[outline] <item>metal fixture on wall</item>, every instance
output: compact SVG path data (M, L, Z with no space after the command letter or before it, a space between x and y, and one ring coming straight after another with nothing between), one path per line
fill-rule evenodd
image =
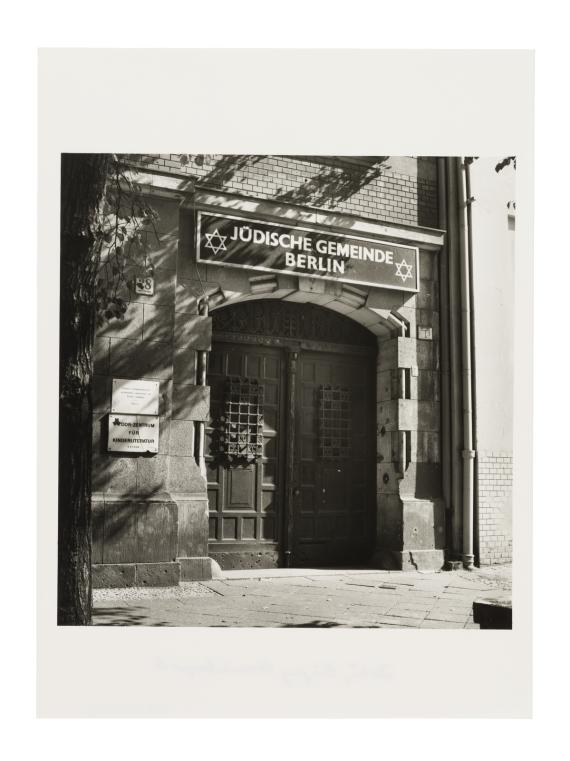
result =
M200 469L201 474L206 478L205 447L205 421L197 421L195 425L195 459ZM197 350L196 384L199 386L206 386L207 350ZM209 312L209 305L208 298L206 297L199 302L198 309L199 316L207 317Z

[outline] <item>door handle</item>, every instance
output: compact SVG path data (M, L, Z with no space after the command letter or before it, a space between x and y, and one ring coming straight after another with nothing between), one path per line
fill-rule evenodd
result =
M299 488L295 488L293 491L293 496L298 497L300 493L300 489Z

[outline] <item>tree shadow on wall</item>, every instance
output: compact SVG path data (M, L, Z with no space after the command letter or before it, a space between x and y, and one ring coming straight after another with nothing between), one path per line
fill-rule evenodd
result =
M348 158L323 156L299 156L293 158L320 164L316 174L297 188L285 191L280 187L274 196L275 200L303 205L326 206L333 207L348 199L370 183L378 179L382 173L390 168L386 163L389 156ZM217 161L213 170L200 180L204 183L223 186L232 180L238 172L257 163L267 157L258 155L229 155L222 157Z
M241 154L230 155L178 154L181 167L186 167L185 180L181 185L181 189L192 189L197 183L221 189L238 180L241 172L267 158L282 159L284 164L275 166L275 175L281 174L286 178L290 171L286 162L291 159L313 164L314 173L312 177L308 176L298 187L286 188L277 186L271 196L274 201L331 209L346 201L380 178L382 174L394 169L388 163L389 156L267 155ZM417 173L412 179L416 184L413 192L417 193L417 219L413 221L421 226L438 227L437 199L434 193L436 182L435 158L416 156L415 160ZM149 155L132 155L131 159L138 164L157 170L153 165L159 154ZM205 173L192 173L192 164ZM373 206L368 211L363 208L362 213L367 216L372 214ZM269 180L272 173L270 168L266 170ZM244 172L241 179L244 183L247 177ZM370 196L373 202L376 196ZM387 175L393 179L394 175Z
M285 155L274 157L286 159L290 158L311 163L319 167L315 175L296 188L285 190L279 186L273 198L284 202L333 208L348 199L379 178L381 174L391 168L387 163L389 156L361 156L357 157L315 156L290 156ZM223 155L216 159L212 169L202 176L188 176L201 184L222 188L235 179L238 174L247 167L252 166L269 157L268 155L236 154L234 155ZM184 154L186 158L182 165L187 165L190 161L200 168L211 158L204 154L190 156ZM151 155L136 157L140 163L151 166L156 157Z
M278 192L276 198L282 201L304 205L321 206L328 206L332 208L347 200L380 177L383 172L390 168L386 163L388 156L381 157L366 157L349 164L340 160L329 159L330 164L321 165L316 175L298 187L284 192ZM310 159L312 157L299 157Z
M272 197L273 201L312 207L334 209L346 202L368 186L374 184L382 175L391 171L393 167L388 162L390 156L291 156L283 155L272 158L293 159L310 163L316 168L314 175L305 179L298 187L287 189L278 186ZM438 227L437 199L433 191L436 185L434 157L415 157L417 172L415 189L417 206L417 224L421 226ZM212 185L222 188L236 178L240 171L270 156L248 155L226 155L219 158L211 171L201 178L194 178L198 182ZM374 207L370 206L363 214L373 216ZM278 167L276 173L287 173L287 167ZM378 195L370 195L372 203L378 202ZM377 187L376 192L383 191Z
M213 169L199 181L211 185L222 187L234 179L235 175L247 166L252 166L266 157L262 155L244 155L225 155L218 159L215 164ZM196 156L195 160L198 164L204 157Z
M92 463L92 488L96 497L92 498L91 517L92 563L172 562L176 559L177 515L175 505L168 490L167 475L163 462L156 462L157 455L144 453L109 452L107 448L109 413L96 413L93 421L95 436ZM168 430L162 434L167 445ZM167 429L167 422L161 423Z

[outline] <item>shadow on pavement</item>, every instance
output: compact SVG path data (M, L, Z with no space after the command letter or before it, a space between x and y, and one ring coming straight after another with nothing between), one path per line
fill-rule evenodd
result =
M95 607L92 614L92 625L109 626L130 626L134 625L147 626L167 626L172 625L165 621L158 622L150 621L147 615L140 613L136 613L132 608L110 607L97 609Z
M311 622L295 624L293 623L279 625L279 628L331 628L336 627L356 629L361 628L371 629L374 628L382 628L377 625L357 625L347 624L331 621L322 621L316 620Z
M166 621L151 621L145 613L137 613L132 608L110 607L93 609L92 625L99 626L177 626ZM352 625L333 621L319 620L295 624L291 623L248 624L213 622L209 624L188 624L188 628L207 628L332 628L338 627L341 628L362 629L384 628L378 625Z

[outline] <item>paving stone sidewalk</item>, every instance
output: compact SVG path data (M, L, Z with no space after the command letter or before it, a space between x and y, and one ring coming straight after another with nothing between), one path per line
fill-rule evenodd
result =
M265 571L228 571L223 579L204 582L186 582L177 587L158 589L130 589L94 590L93 624L98 625L257 627L329 627L471 629L480 627L473 622L472 605L475 599L488 596L511 596L511 566L495 566L474 571L432 572L394 572L373 570L277 569Z

